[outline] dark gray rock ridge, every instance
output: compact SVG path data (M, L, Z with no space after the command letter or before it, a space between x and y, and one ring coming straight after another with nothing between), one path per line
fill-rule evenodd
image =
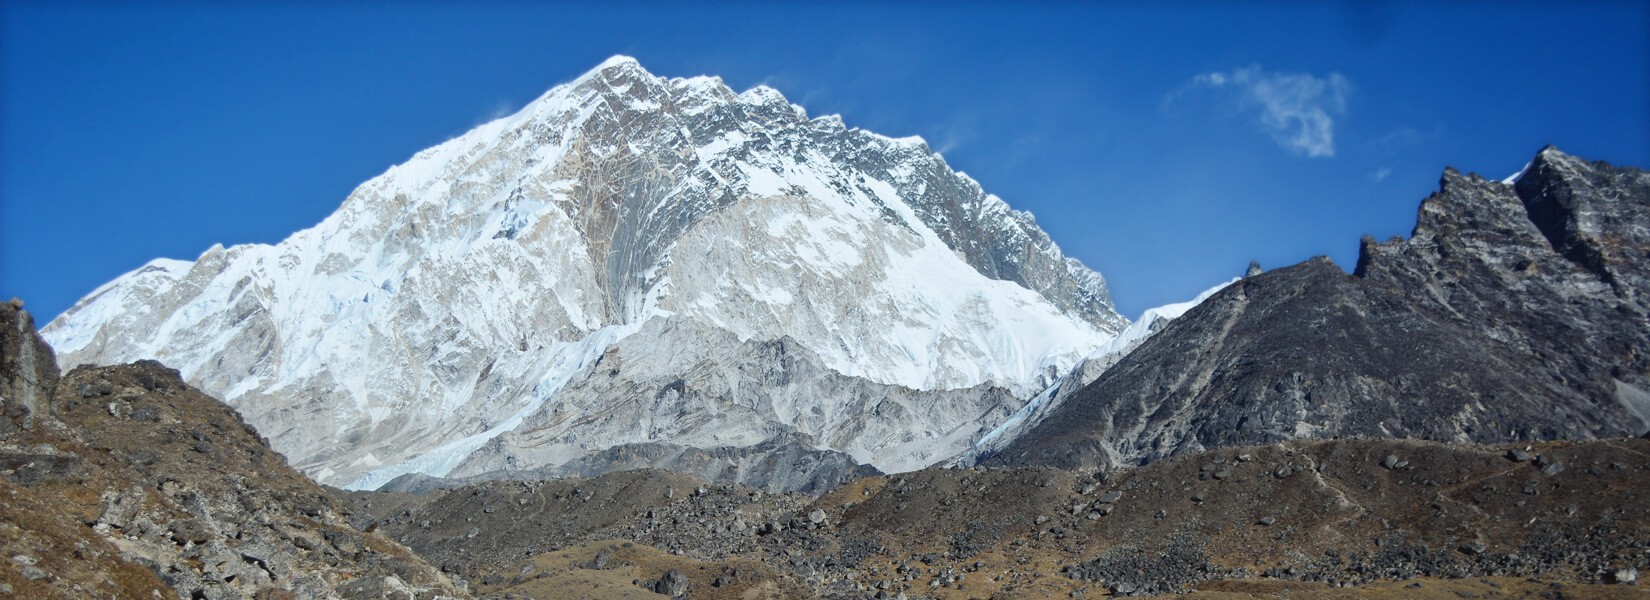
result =
M1583 160L1547 148L1512 185L1446 169L1439 190L1421 203L1416 226L1409 239L1363 240L1355 272L1349 276L1325 257L1244 278L1178 319L1072 398L1036 428L989 459L988 463L1085 467L1138 463L1191 451L1296 438L1405 437L1457 442L1598 438L1641 435L1650 425L1650 330L1645 248L1650 248L1650 173Z

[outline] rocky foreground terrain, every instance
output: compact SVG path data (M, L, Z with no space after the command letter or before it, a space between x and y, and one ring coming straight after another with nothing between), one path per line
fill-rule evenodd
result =
M464 588L391 539L350 527L345 508L322 488L294 469L228 406L184 384L176 371L151 361L111 367L82 367L61 376L51 349L36 335L33 319L15 302L0 307L0 393L4 409L0 432L0 598L384 598L425 599L467 597Z
M979 598L1072 597L1169 593L1203 597L1427 597L1644 597L1634 581L1650 550L1650 439L1486 446L1383 440L1298 441L1193 454L1133 469L1088 471L1029 468L938 469L856 480L819 498L771 494L741 485L707 484L660 471L633 471L592 478L537 482L493 482L422 494L352 491L347 498L359 522L397 539L491 598L649 597L650 591L685 591L687 597Z

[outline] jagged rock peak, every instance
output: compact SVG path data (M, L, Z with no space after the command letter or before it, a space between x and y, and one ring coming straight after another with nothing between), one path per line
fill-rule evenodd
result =
M1004 463L1108 466L1150 460L1198 449L1303 437L1409 437L1458 442L1601 438L1636 435L1650 427L1650 327L1645 248L1650 247L1650 173L1576 159L1549 148L1508 184L1446 169L1438 191L1421 202L1413 236L1381 242L1365 237L1354 276L1349 277L1324 258L1242 279L1152 337L995 458Z
M1609 163L1585 161L1547 145L1517 175L1498 182L1446 168L1438 191L1421 203L1416 226L1408 241L1397 237L1382 244L1365 237L1355 273L1366 276L1379 258L1393 255L1397 249L1435 254L1430 260L1440 260L1452 251L1510 263L1516 270L1533 263L1527 254L1550 249L1626 297L1638 298L1650 284L1650 269L1644 249L1650 242L1650 233L1638 228L1615 226L1611 224L1650 219L1650 176L1638 169L1612 167Z
M1650 173L1633 169L1617 168L1603 162L1591 162L1569 155L1549 146L1541 151L1514 187L1533 223L1557 253L1612 287L1617 293L1643 302L1645 290L1650 290L1650 232L1643 228L1623 228L1613 225L1620 222L1644 222L1650 219Z

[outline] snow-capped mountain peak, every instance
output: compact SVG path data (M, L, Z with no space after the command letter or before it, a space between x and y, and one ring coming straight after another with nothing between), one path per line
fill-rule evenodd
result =
M560 466L634 444L671 444L692 448L751 447L780 434L807 436L818 450L841 452L885 468L915 468L967 446L972 431L1009 412L1122 329L1101 277L1063 254L1027 213L1012 210L916 139L895 139L845 127L840 116L814 118L764 85L736 93L714 77L655 77L630 57L614 57L511 114L426 150L361 185L325 221L278 244L211 248L194 262L157 260L96 291L43 330L69 365L156 358L180 369L191 382L235 405L299 466L326 483L373 486L403 472L442 475ZM670 369L612 367L668 347Z

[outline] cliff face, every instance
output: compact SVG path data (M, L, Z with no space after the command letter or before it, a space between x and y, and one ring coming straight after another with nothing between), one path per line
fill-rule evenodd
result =
M1646 248L1650 248L1650 176L1640 170L1587 162L1548 148L1515 181L1495 182L1446 170L1439 191L1423 201L1412 237L1379 243L1366 238L1352 276L1323 258L1253 276L1229 286L1167 327L989 461L1000 463L1078 466L1133 463L1206 448L1306 437L1411 437L1455 442L1636 436L1650 429L1650 315Z
M22 302L14 300L3 308L6 318L0 321L0 348L5 349L0 355L0 411L4 411L0 423L0 436L12 435L20 431L32 429L38 414L47 409L61 375L52 348L36 334L34 319L22 307Z

